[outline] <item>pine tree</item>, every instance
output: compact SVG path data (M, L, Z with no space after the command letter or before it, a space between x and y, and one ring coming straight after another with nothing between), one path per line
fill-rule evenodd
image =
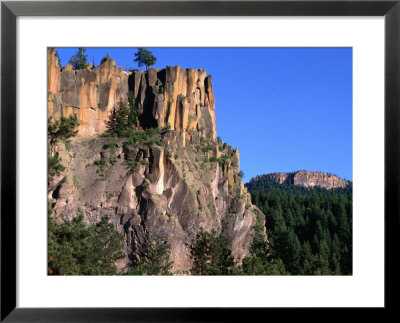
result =
M51 140L51 144L55 143L58 140L65 140L75 136L77 133L76 127L79 126L77 115L71 115L67 117L61 117L60 120L52 121L51 115L48 119L48 136Z
M146 66L146 70L148 70L148 68L156 63L156 57L152 54L153 53L145 48L138 48L138 49L137 53L133 54L135 55L135 57L134 61L137 62L139 67L144 66L142 65Z
M106 122L107 133L114 134L119 137L128 137L133 135L137 127L137 107L135 101L131 95L128 99L130 103L126 104L125 102L121 101L113 108Z
M58 224L54 220L51 216L51 209L49 206L48 227L48 271L49 275L114 275L118 273L115 264L116 261L124 257L123 248L123 238L122 234L116 231L113 225L108 222L108 218L103 217L98 224L87 227L84 223L82 214L78 214L73 220Z
M250 255L243 260L242 269L242 274L249 275L282 275L286 274L286 270L282 260L278 258L274 259L272 258L270 253L268 243L264 231L264 227L259 217L257 217L255 225L253 227L253 238L252 242L249 247L249 251Z
M170 244L161 237L157 236L156 238L148 243L143 257L141 258L136 267L128 271L126 275L172 275L171 270L174 263L169 260L170 254Z
M61 159L59 156L58 152L54 155L56 156L50 157L52 156L48 155L48 178L50 182L52 180L54 176L59 176L61 172L62 172L66 169L65 168L61 163Z
M86 69L87 67L87 55L85 55L86 49L87 48L78 48L78 50L75 55L70 58L69 63L70 64L72 65L74 69Z
M228 241L226 237L222 235L217 236L214 230L210 233L204 232L202 229L198 234L195 240L191 241L190 248L191 257L193 262L191 272L194 275L228 275L234 266L234 260L228 245Z

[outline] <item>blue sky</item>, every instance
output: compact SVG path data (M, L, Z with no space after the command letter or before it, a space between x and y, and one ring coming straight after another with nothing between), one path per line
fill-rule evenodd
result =
M216 102L217 134L226 142L234 147L239 147L241 168L245 174L244 182L257 175L270 172L304 170L329 172L352 181L352 48L149 48L157 58L155 68L163 68L168 65L179 65L183 68L205 68L212 76ZM88 62L94 61L96 67L108 51L111 58L115 59L118 66L137 68L134 58L135 48L87 48ZM63 66L67 63L70 57L75 54L77 48L57 48Z

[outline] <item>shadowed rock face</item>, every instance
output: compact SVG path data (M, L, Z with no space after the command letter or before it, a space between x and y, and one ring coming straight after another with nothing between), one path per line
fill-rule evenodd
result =
M280 184L285 183L307 187L315 187L313 186L322 187L327 189L338 188L343 188L347 186L349 182L331 174L327 174L322 172L302 171L291 173L283 173L281 172L262 175L252 178L249 182L254 182L264 178Z
M183 132L169 131L165 135L162 146L145 144L122 145L127 139L117 138L76 138L68 144L68 151L63 143L58 143L53 150L58 151L67 169L49 184L48 196L53 206L53 216L58 221L71 220L81 209L87 224L98 222L102 215L108 215L118 230L124 234L126 259L118 265L122 268L128 268L140 258L147 242L158 235L171 242L171 259L174 263L173 271L179 274L191 268L188 245L201 229L209 232L213 229L228 237L233 254L239 262L248 254L248 247L252 238L251 234L257 215L264 221L264 215L251 203L250 196L239 177L238 151L225 144L212 141L199 141L198 133L191 136L192 141L182 145ZM208 162L211 156L229 156L228 161L221 167L218 162ZM114 140L118 143L116 148L105 148L107 143ZM104 160L103 165L98 165L100 160ZM204 152L206 146L212 149Z
M207 138L216 138L215 98L213 93L211 76L207 76L205 69L182 69L178 66L169 66L161 70L151 68L147 71L125 72L121 67L117 67L115 61L111 59L105 59L98 67L81 70L73 70L70 64L60 70L58 59L55 55L55 49L49 48L48 53L48 114L56 119L73 114L77 114L80 123L78 136L85 137L93 137L105 132L105 123L111 111L119 101L127 102L128 92L131 91L138 105L139 121L142 128L170 126L170 129L185 132L198 131Z
M66 169L60 176L55 176L48 186L48 196L53 208L53 217L60 222L72 219L81 211L87 224L97 223L103 215L108 215L118 230L124 234L126 258L117 264L121 268L129 268L142 256L146 244L156 236L160 236L171 243L171 259L174 263L173 272L184 273L192 267L188 245L201 229L208 232L214 230L227 236L234 256L239 263L248 253L248 247L252 239L252 228L258 216L265 223L265 217L251 202L249 194L243 184L239 172L239 150L216 141L215 102L211 77L202 69L181 69L177 66L159 70L150 68L147 72L137 71L130 73L125 72L110 59L105 60L99 67L82 70L73 70L69 64L61 70L53 48L48 51L48 113L55 118L76 114L80 123L78 135L68 144L68 150L62 141L50 146L52 154L58 152ZM144 128L169 125L169 129L162 132L160 145L147 143L127 144L128 139L98 137L105 129L105 123L111 110L119 100L126 102L131 90L138 106L140 127ZM116 147L106 148L110 141L116 141Z
M142 116L141 121L142 127L151 126L165 127L169 124L171 130L184 131L186 132L196 130L208 138L216 138L215 113L215 100L212 88L211 76L206 76L206 71L203 69L188 69L184 70L177 66L167 66L167 68L162 70L151 68L146 72L140 71L134 71L131 76L131 81L133 93L138 105L139 112Z

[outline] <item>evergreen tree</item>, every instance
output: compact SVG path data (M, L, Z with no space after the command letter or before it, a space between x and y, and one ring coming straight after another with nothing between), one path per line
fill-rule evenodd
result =
M171 269L174 263L169 260L170 254L170 244L158 236L152 241L148 243L144 256L140 260L136 266L136 267L128 271L126 275L171 275Z
M266 216L266 224L270 245L270 254L282 260L290 274L313 275L335 275L342 274L347 275L352 273L352 184L345 188L327 190L319 187L307 188L284 183L280 184L270 181L259 180L246 184L252 196L252 200Z
M83 215L80 214L71 221L66 221L63 223L56 223L51 216L51 209L49 206L48 227L48 275L114 275L118 273L115 264L116 261L124 257L123 248L123 238L122 234L116 231L113 225L109 223L107 217L103 217L99 223L87 227L83 221Z
M79 123L76 115L71 115L68 117L61 117L60 120L52 121L51 115L48 119L48 135L51 139L51 144L55 143L58 140L65 140L75 136L79 131L75 130Z
M65 168L61 163L61 159L59 156L58 151L53 158L52 156L48 155L48 179L51 180L52 180L55 175L59 176L61 172L65 170Z
M274 259L270 255L268 243L264 232L264 228L262 223L259 217L257 217L255 225L253 227L253 238L252 242L249 247L249 251L250 255L243 260L242 269L242 274L249 275L282 275L286 274L286 270L282 260L278 258Z
M73 69L86 69L87 67L87 55L85 55L86 49L87 48L78 48L78 50L75 55L70 58L69 63L70 64L73 66Z
M132 96L129 96L129 100L128 104L122 101L119 102L117 106L113 108L106 123L107 131L109 133L114 134L119 137L128 137L133 135L137 127L137 107L135 101Z
M153 53L145 48L138 48L138 50L135 54L134 53L135 57L134 61L137 62L139 67L144 66L142 65L146 66L146 70L148 70L148 68L156 63L156 57L152 54Z
M190 272L194 275L228 275L234 266L234 260L228 245L228 241L226 237L222 235L217 236L214 230L210 233L204 232L202 229L198 234L195 240L192 241L189 247L193 264Z

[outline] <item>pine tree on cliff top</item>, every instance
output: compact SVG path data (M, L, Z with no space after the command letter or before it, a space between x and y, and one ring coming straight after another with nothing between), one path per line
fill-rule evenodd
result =
M137 53L133 54L135 55L135 57L134 61L137 62L139 67L144 66L142 65L146 66L146 70L148 70L148 68L156 63L156 57L152 54L153 53L145 48L138 48L138 49Z
M85 55L86 49L87 48L78 48L78 50L76 54L70 58L69 63L70 64L72 65L74 69L86 69L87 67L87 55Z

